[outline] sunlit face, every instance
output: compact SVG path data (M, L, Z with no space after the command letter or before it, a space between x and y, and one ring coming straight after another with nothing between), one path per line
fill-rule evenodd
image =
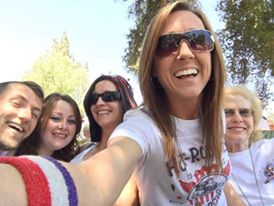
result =
M99 126L103 129L113 130L118 124L122 122L123 116L122 102L123 101L119 100L108 102L103 101L101 97L100 96L98 100L95 105L91 105L91 112L95 121L96 121ZM118 91L115 85L115 84L108 80L105 80L98 82L95 87L93 93L101 94L107 91Z
M37 124L38 119L40 116L42 108L42 101L28 86L18 83L12 83L0 96L0 150L11 150L17 148L21 141L30 135L33 131Z
M68 102L62 100L58 100L55 104L51 115L47 121L46 128L45 126L44 132L42 135L41 144L39 150L43 155L48 154L46 155L51 155L53 152L61 149L65 147L71 142L75 135L76 131L76 117L74 111L72 107Z
M192 102L194 106L200 100L202 91L206 85L210 77L211 71L211 55L210 51L193 51L186 42L182 41L178 51L167 56L163 57L156 57L155 62L155 71L161 85L162 85L171 104L171 110L175 110L174 112L176 115L176 108L180 108L186 102ZM189 11L178 11L171 14L161 34L162 35L170 33L183 32L198 29L205 29L203 23L196 15ZM194 71L198 74L192 75L188 75Z
M254 129L254 120L251 108L251 105L249 101L243 97L239 95L227 95L224 100L224 105L226 116L226 132L225 137L227 142L230 143L236 143L248 145L248 141Z

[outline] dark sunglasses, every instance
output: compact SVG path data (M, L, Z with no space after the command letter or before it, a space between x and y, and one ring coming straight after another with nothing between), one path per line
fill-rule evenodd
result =
M91 105L96 104L99 98L100 96L104 102L110 102L118 100L122 99L121 98L121 96L119 92L117 91L107 91L100 94L94 93L93 93L90 98L91 98Z
M237 112L239 113L241 117L246 118L248 118L252 116L253 112L251 109L245 108L241 108L237 110L235 109L226 109L224 110L226 118L227 117L233 117L236 113Z
M169 55L172 53L177 51L181 44L182 40L185 40L192 50L201 51L212 51L214 48L214 41L215 43L213 36L209 31L205 30L194 30L190 31L181 33L172 33L160 36L158 42L155 53L157 57L164 57Z

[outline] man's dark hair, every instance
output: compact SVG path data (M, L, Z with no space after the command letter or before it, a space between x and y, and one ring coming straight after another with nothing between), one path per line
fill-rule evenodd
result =
M7 89L9 85L14 84L21 84L25 85L31 89L42 101L44 98L44 93L42 87L38 84L32 81L6 81L8 82L4 82L0 83L0 95Z

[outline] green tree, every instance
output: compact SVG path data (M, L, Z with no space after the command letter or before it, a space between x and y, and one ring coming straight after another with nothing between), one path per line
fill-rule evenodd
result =
M127 37L128 42L128 46L125 50L125 55L123 56L123 60L126 64L127 68L131 71L136 72L136 71L138 67L138 60L140 53L140 49L142 45L143 39L145 35L146 30L152 18L159 9L167 4L168 3L176 1L174 0L136 0L130 5L128 15L129 13L129 18L133 18L135 20L135 24L133 28L131 28ZM197 0L189 0L192 2L197 6L201 6L197 2ZM125 2L130 0L123 0Z
M273 85L273 78L270 74L274 75L274 54L273 50L274 46L274 4L272 0L219 0L216 8L225 24L225 28L221 31L219 33L221 44L225 53L226 63L229 75L229 84L251 84L255 85L257 93L261 99L266 104L274 100L271 90L271 85Z
M88 83L88 68L87 64L83 66L80 63L76 62L70 53L69 48L69 41L65 32L59 42L54 39L53 44L51 50L44 55L35 60L32 68L23 75L23 80L32 80L36 82L42 86L45 93L47 95L53 92L59 92L64 94L68 94L73 97L80 107L81 111L83 111L82 105L83 97L87 87Z
M228 84L248 84L255 85L257 93L266 106L269 102L274 101L272 92L270 87L274 82L271 72L274 73L274 52L272 51L274 47L274 4L272 0L219 0L216 9L220 14L226 26L223 30L218 32L225 55L228 74ZM147 27L150 21L159 8L173 0L163 0L159 1L153 0L135 0L129 8L129 18L135 19L135 25L130 30L127 36L128 46L125 50L125 54L123 59L130 71L136 71L138 68L138 59L140 54L140 50ZM196 7L201 8L199 0L191 0ZM123 0L124 2L129 0Z

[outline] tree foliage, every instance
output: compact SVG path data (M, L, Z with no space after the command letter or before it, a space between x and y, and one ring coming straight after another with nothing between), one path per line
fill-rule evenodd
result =
M226 63L229 75L229 83L238 84L251 84L255 85L258 95L266 104L274 99L273 95L270 90L271 84L273 84L273 78L270 74L274 75L274 54L273 50L274 46L274 4L272 0L220 0L217 5L217 10L221 16L222 20L225 24L225 28L219 32L219 35L223 49L225 53Z
M129 17L135 19L135 23L134 27L130 29L129 33L127 36L128 43L128 47L125 50L125 55L123 56L123 60L126 64L129 69L130 70L136 72L136 71L138 67L138 60L144 36L145 36L146 30L151 20L156 13L159 9L167 4L168 3L176 1L174 0L135 0L131 5L129 8ZM198 6L197 0L189 0L191 1ZM129 0L123 0L125 2Z
M23 80L31 80L36 82L41 85L46 95L47 95L53 92L59 92L64 94L68 94L73 97L78 104L82 111L82 106L83 96L86 90L88 83L88 66L86 65L84 66L74 60L70 53L69 48L69 41L67 37L66 33L64 33L59 43L54 38L53 43L51 50L44 55L39 57L34 63L32 68L23 75Z
M269 102L274 101L274 97L271 90L271 85L273 85L273 77L270 76L274 74L274 52L272 51L274 47L274 5L273 0L219 0L216 9L221 15L222 20L225 24L225 28L218 33L225 56L228 75L228 84L248 84L255 85L258 95L265 104ZM130 71L136 71L138 67L138 60L144 36L151 19L160 8L173 0L134 0L129 8L129 17L135 19L135 25L130 30L127 36L128 44L123 59ZM191 0L196 7L201 7L199 0ZM129 0L123 0L124 2Z

